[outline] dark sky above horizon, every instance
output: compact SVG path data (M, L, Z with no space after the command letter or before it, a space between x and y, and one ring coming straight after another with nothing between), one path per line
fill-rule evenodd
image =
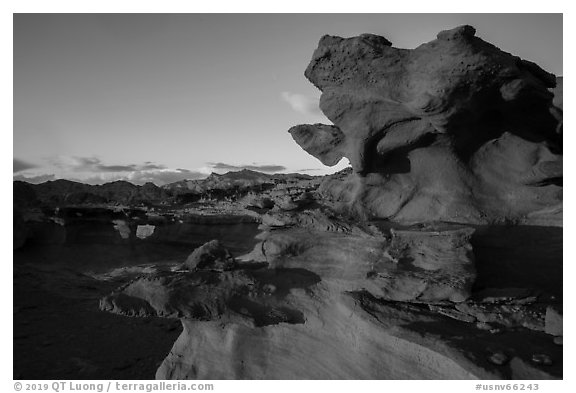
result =
M562 14L14 14L14 177L36 181L64 178L94 183L123 179L138 183L153 181L158 184L243 168L272 172L330 173L347 165L345 161L333 168L327 168L293 142L287 131L291 126L303 123L328 122L316 107L320 93L302 75L320 38L324 33L348 37L368 32L385 36L397 47L413 48L434 38L439 31L464 24L476 26L478 36L509 52L535 62L550 72L562 76Z

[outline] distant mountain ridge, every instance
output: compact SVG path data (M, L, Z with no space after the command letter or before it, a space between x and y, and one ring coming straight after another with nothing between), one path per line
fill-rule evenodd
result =
M162 188L178 194L187 192L202 193L211 190L222 190L236 187L241 188L251 187L263 184L273 184L279 181L286 181L311 180L315 178L314 176L296 173L284 174L268 174L246 169L238 171L231 171L224 174L211 173L207 178L198 180L184 180L164 185Z
M31 191L35 194L37 201L50 204L63 204L105 203L112 202L122 203L155 202L160 201L169 197L169 193L152 183L146 183L142 186L136 185L126 181L116 181L107 183L100 185L93 185L62 179L36 184L32 184L20 181L13 181L14 200L15 204L22 200L31 201Z
M51 204L119 203L123 204L158 203L183 194L203 195L208 193L211 197L214 191L221 196L231 192L248 191L255 189L260 189L265 185L272 186L277 183L307 181L314 179L314 176L296 173L286 174L268 174L245 169L238 171L231 171L224 174L211 173L207 178L198 180L184 180L164 185L160 187L150 182L140 186L121 180L111 182L100 185L93 185L62 179L36 184L19 181L13 181L14 203L26 205L38 203Z

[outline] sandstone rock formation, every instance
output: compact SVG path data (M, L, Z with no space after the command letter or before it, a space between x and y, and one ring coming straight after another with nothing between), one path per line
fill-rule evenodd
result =
M556 85L555 77L535 64L505 52L475 36L475 29L469 25L438 33L437 39L411 50L395 48L384 37L368 34L346 39L329 35L322 38L305 73L306 77L321 91L320 108L335 125L299 125L290 129L293 138L304 149L326 165L335 165L343 156L350 160L354 173L343 180L329 180L322 185L321 191L338 203L340 208L365 217L384 218L407 223L435 221L439 220L466 223L514 222L546 219L549 223L561 221L562 185L562 139L557 130L561 121L561 113L553 104L553 94L548 90Z
M223 246L222 246L218 240L212 240L193 251L186 260L185 265L189 270L200 269L230 270L234 267L235 261L229 251Z
M324 36L305 74L322 91L321 108L334 125L300 125L289 130L296 141L308 152L330 166L347 156L353 169L326 178L317 193L278 187L264 191L272 203L255 205L260 215L258 242L250 253L234 257L215 240L193 251L181 271L159 272L136 278L101 299L100 309L127 316L180 318L184 330L155 375L162 379L444 379L557 378L562 376L561 313L558 309L557 288L529 271L531 258L505 255L505 246L486 252L486 245L474 235L491 231L485 226L466 226L461 223L543 222L561 225L562 151L558 112L548 89L554 87L554 76L475 37L472 27L466 26L439 33L438 38L413 50L394 49L385 38L367 34L348 39ZM523 274L498 274L491 266L514 271L520 258ZM480 244L482 260L478 265L471 244ZM215 176L209 181L224 184L230 180ZM527 288L517 283L537 283ZM558 248L551 241L549 252Z
M159 379L287 379L333 378L348 379L415 378L441 379L510 378L522 375L535 379L558 377L561 373L561 349L545 331L546 299L539 299L538 292L520 288L487 288L473 293L472 287L476 274L469 240L474 230L456 225L435 225L384 231L370 225L359 225L319 209L300 211L268 212L272 225L262 225L258 243L251 253L237 258L237 263L219 267L212 263L192 264L190 272L161 272L136 279L100 300L101 309L126 316L157 316L182 319L183 331L156 374ZM553 359L554 364L547 366L535 364L532 357L541 353ZM195 251L193 255L205 254L206 248L214 248L211 243ZM494 363L495 354L501 354L506 360Z

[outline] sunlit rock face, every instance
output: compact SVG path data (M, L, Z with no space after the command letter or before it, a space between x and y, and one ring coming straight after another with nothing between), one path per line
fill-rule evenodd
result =
M138 225L136 231L136 236L140 239L145 239L147 238L153 234L155 230L155 226L146 224L147 225Z
M475 36L475 30L469 25L438 33L437 39L411 50L395 48L383 37L367 34L347 39L325 35L321 40L304 75L321 91L320 108L335 125L297 125L289 131L300 146L327 165L334 165L343 157L349 158L354 173L344 179L326 180L320 190L343 208L364 217L386 218L401 222L422 222L439 220L468 223L486 223L508 221L560 221L562 197L562 147L561 130L562 112L553 103L556 78L535 64L505 52Z

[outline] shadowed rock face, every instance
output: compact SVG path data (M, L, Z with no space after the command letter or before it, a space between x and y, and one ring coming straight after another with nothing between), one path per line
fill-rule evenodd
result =
M369 34L346 39L329 35L322 38L305 73L306 77L321 90L320 108L335 125L298 125L289 130L296 142L326 165L334 165L343 157L349 158L354 173L343 180L328 180L320 187L323 194L341 203L341 208L369 217L386 218L401 222L421 222L439 220L472 223L485 223L509 220L529 220L533 216L559 216L562 198L562 170L561 111L553 105L554 94L548 90L556 86L556 78L533 63L507 53L475 36L475 30L469 25L438 33L437 39L411 50L395 48L385 38Z

